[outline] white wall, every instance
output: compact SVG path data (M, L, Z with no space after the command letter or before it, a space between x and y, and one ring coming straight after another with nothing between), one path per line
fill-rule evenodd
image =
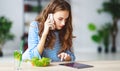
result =
M80 52L96 52L97 48L98 45L91 40L91 38L90 38L93 33L89 31L87 27L88 23L92 22L96 24L97 27L98 25L98 27L107 22L111 22L112 20L111 16L109 14L105 13L99 14L97 13L97 9L102 8L102 4L104 1L108 1L106 0L71 0L72 7L73 13L73 21L74 31L74 35L78 37L74 39L74 45L75 51ZM119 50L120 47L120 36L119 38L120 34L120 29L119 29L119 33L117 37L117 46ZM119 28L120 28L120 22L117 24L119 24Z
M87 26L89 22L93 22L98 26L99 26L105 23L106 22L112 21L111 20L111 16L109 14L101 13L103 14L99 14L95 11L99 8L101 8L103 2L107 0L71 0L71 2L73 13L73 22L74 34L77 38L74 39L74 47L76 52L96 52L97 44L93 43L93 42L90 37L93 33L88 30ZM0 16L4 15L9 18L9 19L13 21L13 25L11 31L12 32L14 33L16 37L15 40L7 43L6 44L4 47L4 50L8 50L17 49L19 46L20 39L23 33L23 0L0 0ZM120 34L120 20L119 23L119 33L117 39L117 46L120 50L120 36L119 38Z
M16 49L18 49L19 45L20 39L23 33L23 0L0 0L0 16L5 16L11 20L12 22L13 20L13 23L11 31L14 35L15 33L15 37L14 41L10 41L5 44L4 49L3 47L4 52L11 52L11 50Z

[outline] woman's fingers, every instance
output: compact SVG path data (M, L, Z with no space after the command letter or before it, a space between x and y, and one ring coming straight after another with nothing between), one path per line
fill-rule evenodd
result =
M68 55L69 54L65 54L64 57L65 61L67 59Z
M64 59L64 54L61 54L61 61L65 60Z
M45 23L45 25L47 25L50 30L54 30L55 29L55 25L53 20L52 20L48 17Z
M70 58L69 54L63 52L58 55L58 56L61 60L62 61L66 60L69 56Z
M53 24L49 24L50 30L55 30L55 25Z

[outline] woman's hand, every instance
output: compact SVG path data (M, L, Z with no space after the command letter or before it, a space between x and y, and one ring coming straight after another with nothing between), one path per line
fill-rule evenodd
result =
M44 24L44 34L48 34L49 30L55 30L55 27L54 20L52 20L48 17Z
M58 57L62 60L60 61L70 61L71 59L70 55L64 52L63 52L59 54L58 53Z

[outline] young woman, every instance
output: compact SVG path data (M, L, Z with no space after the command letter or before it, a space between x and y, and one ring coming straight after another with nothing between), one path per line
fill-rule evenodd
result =
M74 52L73 54L72 41L72 34L73 30L72 23L71 6L70 5L67 1L63 0L52 0L48 5L41 13L40 16L39 14L35 21L33 21L30 25L28 37L28 48L23 55L22 59L24 60L33 58L34 57L40 57L38 58L46 57L51 58L52 61L74 61L75 59ZM49 18L48 16L51 12L53 16L53 19Z

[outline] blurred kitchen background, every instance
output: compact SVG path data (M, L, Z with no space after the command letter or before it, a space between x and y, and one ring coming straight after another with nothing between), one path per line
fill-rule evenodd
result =
M73 30L74 28L73 34L75 37L73 40L73 44L74 52L76 57L76 61L80 61L97 60L119 60L120 58L120 0L66 0L71 3L73 18ZM29 26L30 22L34 20L35 18L44 7L48 4L49 0L0 0L0 50L4 53L0 54L0 61L11 61L13 58L13 51L15 50L19 50L20 47L22 47L21 42L22 41L24 41L23 50L25 51L27 48L27 33L29 29ZM8 39L8 34L6 35L5 33L9 33L13 34L13 35L9 35L9 38L10 39L12 39L14 35L14 40L11 40L5 39L6 42L2 45L2 41L4 40L3 36L3 35L7 37ZM10 26L6 25L7 27L3 27L2 23L6 23L4 22L11 24L11 29ZM2 30L5 29L4 31Z

